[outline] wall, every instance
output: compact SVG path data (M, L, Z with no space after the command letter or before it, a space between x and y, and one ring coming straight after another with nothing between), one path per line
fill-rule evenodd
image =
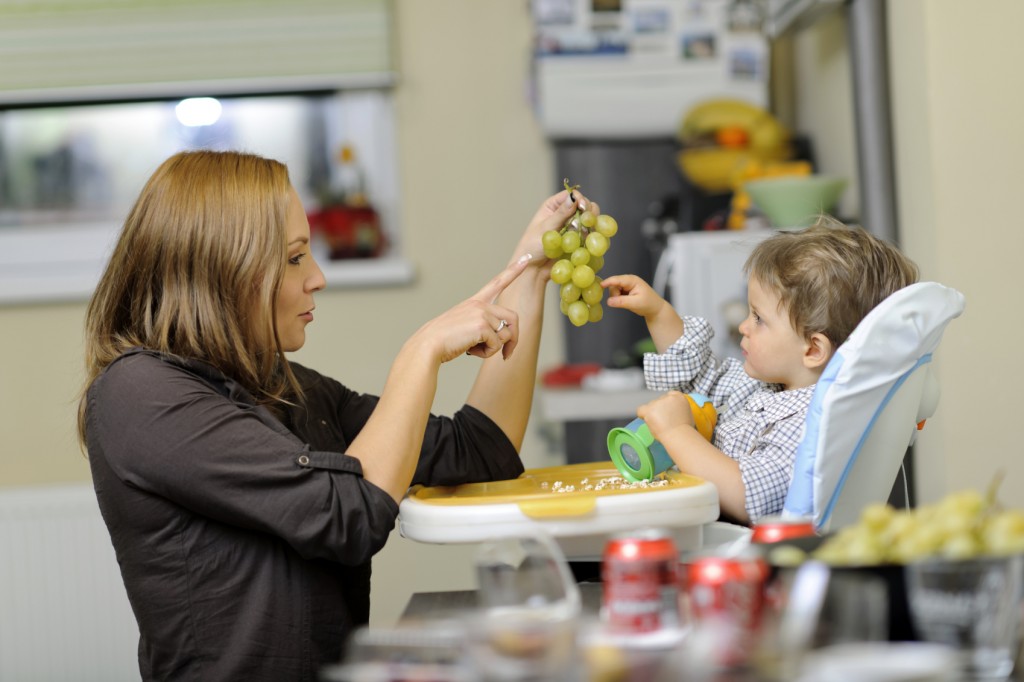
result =
M1024 335L1024 319L1016 313L1019 267L1024 244L1019 214L1024 146L1024 91L1019 68L1024 59L1019 27L1024 23L1024 2L1005 0L964 3L953 0L900 0L889 3L889 11L899 219L906 247L921 265L925 276L961 289L967 300L965 315L951 324L940 349L941 407L921 438L922 493L931 499L950 489L987 486L997 471L1005 472L1001 499L1019 506L1024 484L1024 461L1020 454L1020 437L1014 426L1020 418L1018 385L1024 375L1015 343Z

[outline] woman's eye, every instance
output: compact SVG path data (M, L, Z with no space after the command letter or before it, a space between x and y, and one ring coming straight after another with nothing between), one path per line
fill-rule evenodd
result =
M292 265L299 265L304 257L306 253L302 252L289 257L288 262Z

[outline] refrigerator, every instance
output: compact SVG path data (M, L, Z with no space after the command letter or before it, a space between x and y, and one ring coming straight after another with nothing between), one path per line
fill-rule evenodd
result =
M670 137L644 140L564 140L554 142L556 175L578 185L585 195L599 203L601 211L617 219L619 231L612 239L600 276L633 274L652 282L656 264L661 255L665 229L673 229L674 215L670 214L682 190L683 180L675 162L676 144ZM600 322L574 327L565 316L559 316L564 332L564 357L566 363L597 363L607 367L621 366L636 344L649 336L643 319L630 312L606 308L604 317ZM598 420L565 422L565 450L568 464L607 459L606 438L610 428L622 425L621 421Z

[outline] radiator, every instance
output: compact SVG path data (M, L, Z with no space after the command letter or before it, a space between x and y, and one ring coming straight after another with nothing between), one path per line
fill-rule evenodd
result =
M140 679L137 661L138 631L119 572L114 552L90 484L0 489L0 681L7 682L115 682Z

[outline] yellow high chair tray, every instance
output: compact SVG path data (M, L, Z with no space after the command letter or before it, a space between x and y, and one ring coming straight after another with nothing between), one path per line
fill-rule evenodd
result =
M610 461L529 469L516 479L454 486L413 487L400 504L399 527L403 536L420 542L442 544L479 542L502 537L521 535L538 528L555 538L568 558L600 558L607 538L615 534L647 527L664 528L672 533L680 550L695 549L702 543L702 524L718 519L719 511L717 488L702 479L671 469L650 482L628 483Z

